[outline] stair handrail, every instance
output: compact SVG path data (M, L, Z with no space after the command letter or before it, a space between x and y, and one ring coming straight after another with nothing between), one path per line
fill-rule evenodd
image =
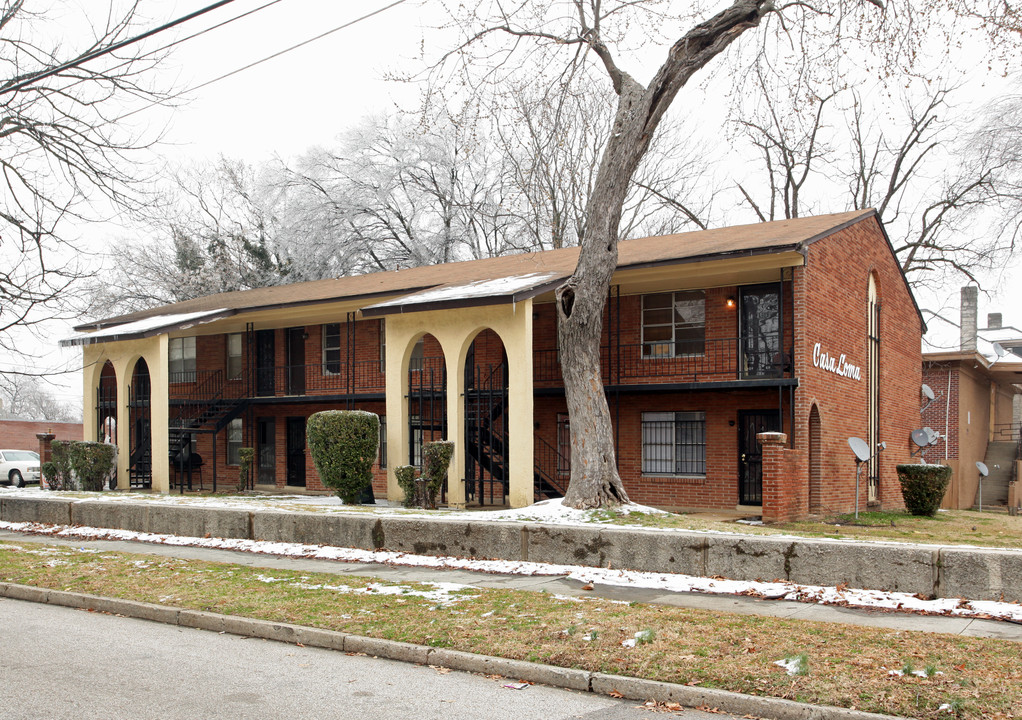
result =
M207 406L222 399L224 392L223 370L204 371L206 376L200 381L195 383L193 388L182 398L183 402L179 406L177 412L171 420L169 425L181 427L186 419L196 419L199 414L188 414L188 408Z
M562 485L557 472L562 466L562 461L567 460L561 452L539 435L534 435L535 443L538 448L538 452L534 450L535 454L534 460L535 470L547 483L563 496L566 490L566 486ZM555 469L553 475L545 469L552 464ZM570 462L563 462L563 467L570 467Z

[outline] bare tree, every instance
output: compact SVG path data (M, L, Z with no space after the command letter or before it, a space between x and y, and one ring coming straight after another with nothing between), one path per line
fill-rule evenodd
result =
M760 111L734 121L759 153L760 167L747 179L735 182L742 201L760 221L798 217L808 212L876 208L892 239L897 257L910 283L917 286L941 284L954 274L971 281L1005 260L1014 247L1014 237L995 226L1019 221L1019 191L1012 178L1013 162L986 142L979 142L968 130L974 120L951 105L953 90L936 83L902 102L899 116L897 104L886 104L888 117L881 123L873 119L879 114L852 91L833 92L801 106L784 102L784 92L770 86L759 76ZM851 99L847 107L839 105L843 97Z
M40 378L22 374L0 374L0 417L9 419L44 420L59 422L80 422L82 418L81 408L71 403L62 402L49 390L44 385Z
M0 83L0 171L3 177L0 222L0 348L15 352L12 333L16 328L29 327L66 309L77 281L86 275L68 227L73 221L95 219L92 201L101 196L123 207L137 203L138 167L128 163L129 156L149 144L117 118L133 101L150 102L161 99L145 82L146 74L160 59L131 45L106 56L86 61L82 59L131 36L138 4L92 17L92 36L77 44L48 33L44 16L34 13L23 0L5 0L0 6L0 64L3 74Z
M713 15L697 4L684 21L690 29L680 29L665 58L648 82L641 82L619 63L626 28L640 24L649 37L663 37L663 28L676 28L663 4L628 1L606 3L601 0L539 1L521 0L515 4L479 3L455 15L464 33L461 43L438 64L441 73L463 59L463 77L498 83L508 67L525 59L534 63L529 70L556 66L559 79L590 60L603 69L617 97L614 119L586 208L579 259L575 272L556 292L562 365L571 429L571 478L564 502L572 507L586 508L628 500L617 472L610 416L600 377L599 348L604 303L617 262L617 246L622 213L631 181L668 109L689 80L741 36L768 19L770 31L759 48L764 56L781 55L788 44L798 55L833 60L802 65L822 73L841 72L841 56L829 53L830 48L863 41L876 42L875 63L891 70L910 63L932 27L938 27L949 13L924 4L890 6L880 18L881 1L877 0L864 12L864 3L835 0L814 5L798 2L780 5L764 0L736 0ZM1006 12L990 1L984 7L1004 18ZM975 7L954 5L954 12L975 11Z

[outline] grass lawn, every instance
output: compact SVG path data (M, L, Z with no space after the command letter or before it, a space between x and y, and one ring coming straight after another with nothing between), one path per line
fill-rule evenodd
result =
M0 580L338 630L363 635L577 668L705 686L740 692L919 718L1022 718L1022 646L1008 641L868 628L586 599L580 600L518 590L468 588L438 593L432 585L396 585L375 579L249 568L242 566L44 545L0 543ZM791 658L802 658L793 675L775 662Z

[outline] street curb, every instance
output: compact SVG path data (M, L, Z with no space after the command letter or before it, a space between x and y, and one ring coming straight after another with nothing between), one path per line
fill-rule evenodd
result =
M772 720L908 720L903 718L828 706L817 706L781 699L747 695L726 691L573 669L363 636L284 623L179 608L128 600L0 582L0 597L87 610L180 626L339 651L364 654L387 659L488 675L498 675L564 689L618 696L635 701L675 702L690 708L705 706L736 715L751 715Z

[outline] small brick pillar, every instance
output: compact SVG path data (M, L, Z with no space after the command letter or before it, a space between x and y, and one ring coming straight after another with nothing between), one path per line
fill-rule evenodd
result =
M766 432L755 435L762 449L762 518L764 522L790 520L791 511L795 504L795 498L791 497L792 485L784 455L787 443L787 434L778 432Z
M43 490L48 488L47 480L42 473L42 466L46 463L52 461L52 443L56 436L49 430L45 433L38 433L36 436L39 442L40 470L40 486Z

